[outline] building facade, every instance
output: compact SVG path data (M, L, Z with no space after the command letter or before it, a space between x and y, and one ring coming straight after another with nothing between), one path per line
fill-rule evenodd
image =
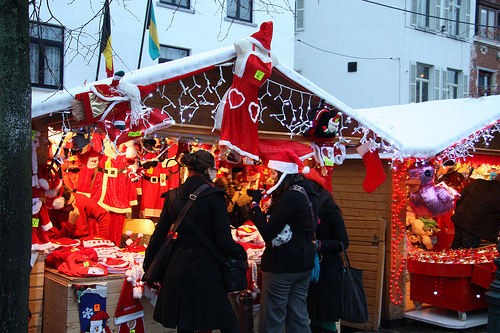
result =
M345 0L316 2L304 0L299 0L295 3L297 8L295 54L294 69L351 107L362 108L402 104L468 96L471 58L471 49L474 32L475 0L408 0L390 1L386 0L368 1L361 0L353 1Z
M293 68L294 24L293 1L290 9L285 6L286 1L250 0L205 1L183 0L152 0L160 47L160 57L154 60L150 57L148 49L149 30L145 30L145 23L148 0L135 0L133 1L110 1L109 5L112 55L114 71L122 70L128 72L163 62L220 48L233 44L236 39L247 37L258 31L261 23L267 21L273 21L274 29L272 44L272 52L283 62ZM59 0L47 2L43 2L36 9L31 5L30 42L31 76L33 97L50 93L56 90L75 87L106 78L105 63L104 58L101 54L99 41L104 19L104 0L78 1L69 3Z
M499 73L500 55L500 31L499 27L500 23L500 1L496 0L492 1L478 0L476 6L476 27L472 52L470 91L471 96L476 97L499 94L498 83L500 79Z

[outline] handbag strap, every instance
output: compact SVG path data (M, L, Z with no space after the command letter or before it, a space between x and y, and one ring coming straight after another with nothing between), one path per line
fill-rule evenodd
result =
M214 245L206 236L196 225L191 219L189 215L185 215L186 222L205 245L215 256L218 260L222 263L226 262L226 258ZM189 202L183 206L182 203L178 197L176 191L172 191L170 195L171 195L171 200L173 204L177 211L181 210L182 213L186 206ZM208 185L204 184L205 185L208 187Z
M184 206L181 210L179 215L177 218L175 224L171 228L165 240L158 251L156 253L155 257L151 263L148 267L154 266L159 259L160 261L161 252L162 254L172 240L174 236L176 231L193 202L197 199L197 197L205 188L210 187L206 184L202 184L202 185L198 187L194 193L189 196L189 200ZM176 192L176 190L172 190L169 192Z
M350 268L351 267L350 264L347 254L344 247L344 245L341 241L342 252L342 253L340 253L339 252L340 259L342 263L344 270L348 267ZM344 260L342 258L342 254L343 252L344 258ZM345 260L345 262L343 261Z

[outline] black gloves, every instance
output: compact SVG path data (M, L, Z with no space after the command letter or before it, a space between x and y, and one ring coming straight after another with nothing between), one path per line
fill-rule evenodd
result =
M252 195L252 201L258 203L260 202L263 197L263 195L262 191L258 189L257 191L256 189Z

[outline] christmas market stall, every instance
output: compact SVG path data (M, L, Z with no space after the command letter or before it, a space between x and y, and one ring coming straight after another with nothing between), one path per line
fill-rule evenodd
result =
M113 77L35 99L32 106L33 140L33 210L34 232L33 262L45 266L43 279L38 275L32 287L44 292L33 293L37 303L38 328L48 332L71 332L84 331L95 325L108 325L113 331L122 326L139 331L144 327L148 332L165 331L152 318L154 295L140 281L144 249L163 205L160 194L183 183L187 171L177 161L183 152L201 149L210 151L217 159L218 177L227 176L241 186L238 190L271 186L267 179L269 172L259 160L286 147L292 149L330 180L334 164L342 163L349 145L355 146L363 134L354 129L359 125L350 117L351 109L271 56L271 67L256 70L254 78L259 81L249 92L237 85L242 79L234 73L241 67L235 47L231 46L127 73L117 71ZM111 223L105 238L97 214L89 220L88 234L75 240L70 237L48 238L47 233L51 228L47 210L60 206L64 187L70 189L75 197L89 198L109 212ZM249 287L255 299L253 308L258 310L259 288L258 267L264 244L254 225L246 224L234 229L234 238L243 243L249 256ZM227 122L224 115L225 108L237 108L243 104L249 111ZM377 316L370 316L370 327L378 327ZM374 301L375 288L367 288L367 292ZM377 307L370 304L371 312Z
M107 325L114 330L123 325L138 332L143 327L149 332L165 332L152 318L154 295L140 281L144 250L163 206L160 194L181 184L186 177L186 170L178 162L181 153L203 149L211 152L216 160L219 178L226 177L237 184L235 191L243 197L247 188L264 188L272 186L264 160L273 154L288 147L322 176L343 212L350 243L349 250L351 266L364 269L363 282L367 297L369 317L365 324L342 323L367 330L377 330L382 319L391 320L404 318L406 300L406 273L425 275L421 264L409 265L410 258L415 261L428 249L418 249L418 244L429 245L428 240L411 242L407 222L410 186L406 184L412 168L430 164L436 170L469 168L471 154L486 153L491 157L498 144L497 138L499 113L495 107L500 101L497 96L474 99L441 101L373 109L353 110L266 52L263 63L250 70L241 54L246 42L238 41L234 45L126 73L118 71L110 78L37 98L32 103L33 145L33 263L37 263L37 276L33 280L33 307L45 332L82 332L94 325ZM102 237L98 217L89 221L88 235L75 240L69 237L50 239L45 232L51 229L47 209L59 205L63 184L78 196L90 198L109 213L111 221L106 237ZM249 259L249 286L254 298L254 310L259 306L259 259L265 245L254 225L244 223L234 228L233 237L245 246ZM445 251L449 240L437 233L435 246ZM484 152L477 146L481 139L491 144ZM261 47L269 49L270 40L261 40ZM237 116L231 117L233 108L239 112ZM426 299L415 299L422 303L434 301ZM71 250L79 246L78 256Z
M487 319L487 305L484 295L494 277L492 259L497 256L495 241L483 242L480 248L469 250L451 250L454 233L454 224L450 218L453 214L456 201L462 188L475 179L494 180L500 166L500 108L500 96L490 96L477 99L458 99L354 110L355 118L367 126L366 137L379 152L384 162L381 166L387 178L376 190L370 193L364 189L367 175L371 173L376 179L381 177L367 169L357 154L349 155L343 164L335 167L332 180L333 193L343 210L350 239L350 249L380 248L380 238L374 228L368 231L360 230L351 221L383 218L387 221L385 258L384 273L384 289L381 319L389 321L407 317L457 329L485 324ZM361 328L367 325L355 324Z

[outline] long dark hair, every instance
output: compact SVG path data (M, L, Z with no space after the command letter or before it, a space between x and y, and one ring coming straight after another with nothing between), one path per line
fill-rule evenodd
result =
M272 203L274 204L280 195L286 191L296 182L305 178L302 174L298 173L294 174L287 174L284 178L282 182L275 191L271 193ZM277 172L277 179L280 179L283 174L282 172L276 170Z

